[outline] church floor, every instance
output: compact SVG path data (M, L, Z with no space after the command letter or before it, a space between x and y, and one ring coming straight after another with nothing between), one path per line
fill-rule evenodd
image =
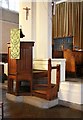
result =
M4 118L7 120L13 120L13 119L17 120L21 120L25 119L27 120L31 118L32 119L38 119L36 118L40 119L44 118L47 119L45 118L55 119L53 118L61 119L66 118L64 119L69 118L72 120L73 120L74 117L74 120L81 120L82 116L83 117L82 113L83 114L81 111L73 109L59 105L58 105L55 107L48 109L43 109L32 106L28 104L22 103L17 103L10 101L6 99L6 90L3 90L2 93L3 97L1 98L3 98L4 108Z

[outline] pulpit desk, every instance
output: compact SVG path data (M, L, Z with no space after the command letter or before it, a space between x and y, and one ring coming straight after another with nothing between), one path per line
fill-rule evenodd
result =
M20 59L11 59L10 52L11 47L10 49L10 43L8 43L8 93L13 93L11 94L19 95L19 90L20 82L21 80L25 81L29 81L30 85L30 92L31 94L32 86L32 55L33 57L32 47L34 46L34 42L27 42L23 41L25 42L20 42Z

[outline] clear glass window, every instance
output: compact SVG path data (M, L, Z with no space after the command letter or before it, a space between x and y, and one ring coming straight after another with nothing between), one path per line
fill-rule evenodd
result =
M19 12L19 0L0 0L0 6L4 8L9 9L9 10Z
M3 8L7 8L8 10L9 4L9 0L2 0L2 4L1 4Z

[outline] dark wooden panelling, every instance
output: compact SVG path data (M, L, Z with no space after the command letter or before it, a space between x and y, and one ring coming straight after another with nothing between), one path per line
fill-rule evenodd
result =
M25 80L30 81L30 90L32 90L32 53L33 55L32 50L32 48L34 44L34 42L21 42L20 45L20 59L11 59L10 52L10 45L8 48L8 92L11 93L15 93L17 95L19 95L19 91L20 81L24 81ZM13 87L14 82L13 84L14 79L16 81L16 85L15 92L14 92Z

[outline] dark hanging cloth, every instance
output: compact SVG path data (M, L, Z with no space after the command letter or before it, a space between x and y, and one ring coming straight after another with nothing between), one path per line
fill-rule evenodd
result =
M22 29L20 29L20 38L26 37L25 36L22 31Z

